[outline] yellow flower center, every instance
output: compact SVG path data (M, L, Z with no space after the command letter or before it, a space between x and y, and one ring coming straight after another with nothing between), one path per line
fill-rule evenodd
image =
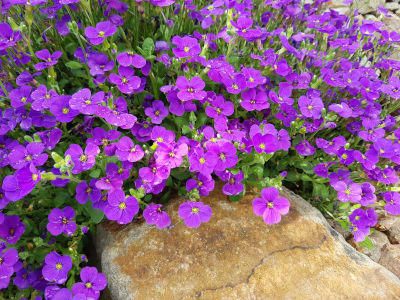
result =
M199 210L197 207L193 207L192 209L192 213L196 214L197 212L198 214Z
M63 219L62 217L62 222L63 224L67 224L69 221L64 217Z
M191 93L193 92L193 87L192 89L191 87L186 90Z
M123 77L122 79L121 79L123 83L127 83L129 81L127 79Z
M27 97L22 97L21 100L21 102L25 103L27 101Z
M122 211L123 210L126 208L126 204L123 202L122 201L119 205L119 207Z
M347 159L348 157L348 155L347 154L343 154L342 157L343 159Z
M61 263L57 263L56 265L56 269L61 270L62 268L62 264Z
M90 288L88 289L92 288L92 283L90 282L88 282L85 284L86 288Z
M264 143L261 143L259 146L260 149L265 149L266 147Z
M226 157L224 153L221 153L219 156L220 159L224 160Z
M217 114L221 114L221 109L219 108L216 109Z
M306 108L311 111L313 108L314 107L310 105Z
M99 37L104 37L105 33L104 31L101 31L97 34L99 34Z
M203 164L205 163L205 159L203 157L199 159L199 161L202 165Z
M237 90L239 88L237 84L233 84L232 87L233 89Z
M359 220L360 218L361 217L357 216L356 215L355 220Z
M155 110L155 115L158 116L160 115L160 111L158 109L156 112Z
M87 159L87 155L83 155L85 154L81 155L79 159L81 162L85 162Z
M38 175L36 174L32 174L32 180L36 181L38 179Z
M171 152L169 153L169 157L172 157L170 158L175 157L175 153L174 152Z
M267 207L271 208L274 207L274 203L272 202L268 202Z
M249 82L254 82L254 80L251 76L249 79Z
M345 192L346 195L350 195L351 193L352 192L348 189L346 189Z
M91 100L89 99L85 101L85 104L90 105L91 104Z
M185 48L184 46L184 52L186 52L186 53L190 51L190 48L186 46Z
M64 114L68 114L69 113L69 109L66 107L65 106L62 110L63 115Z

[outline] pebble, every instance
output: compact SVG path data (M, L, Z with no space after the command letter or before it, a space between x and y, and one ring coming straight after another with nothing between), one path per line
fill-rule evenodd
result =
M384 7L389 10L395 11L399 9L400 9L400 4L398 3L393 2L389 2L385 4Z

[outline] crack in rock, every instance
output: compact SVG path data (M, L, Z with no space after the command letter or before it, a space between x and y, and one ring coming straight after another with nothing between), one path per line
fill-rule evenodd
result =
M268 254L267 256L263 257L257 265L253 267L250 273L247 277L246 280L235 284L225 284L221 286L218 287L205 289L197 292L194 295L195 298L199 298L207 291L216 291L220 289L228 287L233 288L234 288L243 283L249 284L250 280L250 279L255 273L256 269L262 265L267 258L277 253L280 253L293 250L296 249L302 249L300 250L306 251L312 249L317 249L322 246L322 244L326 241L327 237L325 233L323 237L316 246L293 246L289 248L284 249L276 250ZM183 300L184 297L179 298Z

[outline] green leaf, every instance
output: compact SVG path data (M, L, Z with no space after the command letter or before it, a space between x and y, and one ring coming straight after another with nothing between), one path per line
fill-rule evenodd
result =
M373 244L369 237L367 236L364 241L358 243L361 245L370 250L373 249Z
M99 178L101 171L100 169L96 169L92 171L91 171L89 175L90 177L95 178Z
M146 57L151 56L153 52L155 45L154 46L154 41L150 38L146 38L143 43L142 48L144 52Z
M190 132L191 132L191 130L189 126L188 125L184 125L182 128L182 132L184 135Z
M229 200L232 202L237 202L244 196L246 191L245 188L245 186L243 190L240 194L236 195L233 195L229 196Z
M79 69L82 68L82 64L78 62L74 61L70 61L65 64L68 68L69 68L73 70L75 69Z
M350 202L343 202L345 203L341 203L338 208L342 210L345 210L349 208L350 206Z
M29 256L30 255L29 251L22 251L24 252L20 252L18 253L19 257L23 260L26 260Z
M42 238L38 237L34 237L33 240L34 244L38 247L41 247L39 246L43 245L44 242Z
M181 181L183 181L189 178L190 176L190 172L187 170L183 168L176 168L171 171L171 176Z
M89 200L82 206L87 214L90 216L92 221L96 224L100 223L103 219L104 218L104 214L101 210L95 209L93 208L92 204L93 203Z
M324 199L328 198L329 196L329 191L326 185L313 182L313 196L318 196Z

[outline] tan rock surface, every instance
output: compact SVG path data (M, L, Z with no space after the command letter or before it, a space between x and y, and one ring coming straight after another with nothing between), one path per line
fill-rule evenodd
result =
M382 248L382 252L381 257L379 263L394 273L395 275L400 276L400 244L390 245L392 244L387 244Z
M331 229L326 221L318 211L301 198L286 190L281 194L291 201L291 209L279 225L267 226L260 217L253 214L251 202L254 196L248 195L238 203L230 203L220 190L222 186L217 186L215 192L209 197L205 197L201 200L213 208L213 215L209 223L204 223L197 229L187 228L177 215L179 204L184 200L179 198L171 202L168 208L172 221L173 228L161 230L141 222L122 227L112 223L104 223L98 228L97 249L101 260L102 270L107 276L111 295L113 300L145 299L289 299L360 299L361 294L364 299L400 299L400 280L390 272L349 246L337 232Z

